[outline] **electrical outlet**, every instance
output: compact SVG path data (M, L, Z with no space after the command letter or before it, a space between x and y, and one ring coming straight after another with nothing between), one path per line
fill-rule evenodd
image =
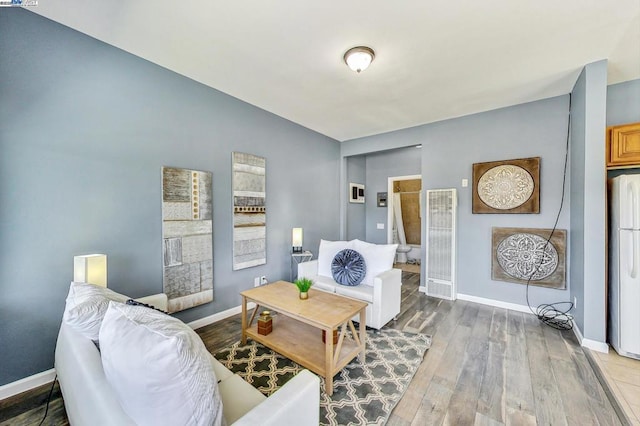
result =
M260 277L255 277L254 280L254 287L256 287L260 286Z
M577 303L577 297L574 296L574 300L573 303L574 301L573 306L574 304L573 308L576 309L578 304Z
M462 179L461 186L464 187L468 187L468 179Z
M384 223L377 223L377 229L382 230L384 229Z
M268 282L266 276L261 276L260 279L260 285L264 285L269 283Z

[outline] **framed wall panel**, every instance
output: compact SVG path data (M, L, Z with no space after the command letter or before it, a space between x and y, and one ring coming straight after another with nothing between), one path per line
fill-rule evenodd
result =
M264 264L266 263L266 159L251 154L232 152L233 221L233 270L238 270Z
M212 174L208 172L168 167L162 167L162 174L163 291L168 295L168 312L175 312L213 301L213 264L212 241Z
M349 202L354 203L365 203L365 187L363 184L349 183Z

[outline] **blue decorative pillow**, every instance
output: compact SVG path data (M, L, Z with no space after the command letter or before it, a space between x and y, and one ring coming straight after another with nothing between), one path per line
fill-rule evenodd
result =
M341 285L356 286L362 282L366 274L366 265L363 256L355 250L349 249L344 249L336 254L331 264L332 275L335 281Z

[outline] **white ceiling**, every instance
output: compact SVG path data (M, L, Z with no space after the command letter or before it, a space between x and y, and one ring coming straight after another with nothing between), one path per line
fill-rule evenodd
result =
M262 1L250 0L221 1L115 0L41 0L32 11L337 140L342 141L568 93L584 64L608 58L609 84L640 78L640 0L402 0L327 0L320 2L293 0ZM376 51L376 58L369 69L357 75L343 63L343 52L356 45L368 45Z

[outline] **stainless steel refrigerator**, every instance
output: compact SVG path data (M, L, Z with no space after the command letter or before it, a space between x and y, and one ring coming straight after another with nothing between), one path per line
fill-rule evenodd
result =
M610 213L609 278L609 342L620 355L640 359L640 174L618 176L610 180L610 200L609 209Z

